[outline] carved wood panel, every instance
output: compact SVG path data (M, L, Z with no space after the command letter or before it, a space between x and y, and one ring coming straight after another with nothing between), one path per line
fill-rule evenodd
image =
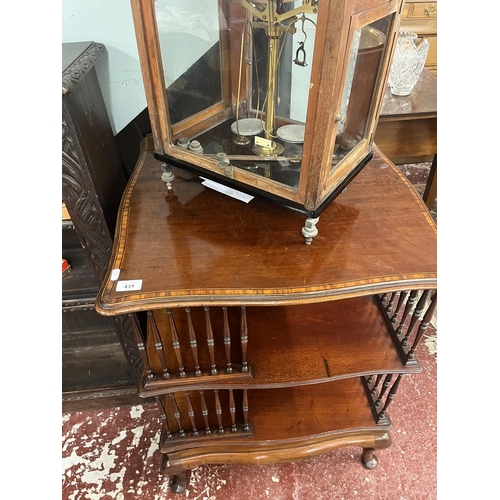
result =
M101 282L104 278L111 251L112 239L104 220L104 215L93 186L91 177L85 166L82 152L78 144L72 124L71 118L64 113L65 107L63 102L62 129L62 181L63 197L81 241L90 259L97 279Z

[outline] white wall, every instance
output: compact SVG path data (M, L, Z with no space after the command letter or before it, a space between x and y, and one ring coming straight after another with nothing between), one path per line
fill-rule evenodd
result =
M102 43L106 48L105 52L96 63L96 70L113 131L115 135L121 130L147 106L140 67L130 4L129 0L62 0L62 42L92 41Z
M96 63L96 70L114 135L121 130L147 106L140 67L130 4L129 0L62 0L62 42L91 41L102 43L106 47L106 51ZM218 25L217 0L211 0L200 5L199 0L169 0L168 7L166 0L156 0L161 45L165 48L163 55L167 84L169 85L218 40Z

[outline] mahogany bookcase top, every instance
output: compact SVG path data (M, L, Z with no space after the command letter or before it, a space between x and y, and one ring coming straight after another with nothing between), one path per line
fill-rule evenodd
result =
M175 168L173 191L168 192L161 178L160 162L154 158L152 141L150 135L144 139L139 160L122 197L112 254L106 275L96 300L98 313L110 316L146 310L177 307L251 305L280 305L319 302L398 290L437 288L437 230L427 208L411 184L375 146L373 158L342 194L324 210L317 225L320 234L307 246L301 232L306 217L265 200L256 198L245 203L205 187L198 176Z

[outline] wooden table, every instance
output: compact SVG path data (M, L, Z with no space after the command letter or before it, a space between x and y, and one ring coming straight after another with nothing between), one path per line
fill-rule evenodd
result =
M424 198L430 209L436 197L437 180L437 77L431 72L424 68L420 78L409 96L394 96L387 87L374 141L383 153L395 164L414 163L433 161L426 188Z
M436 306L436 228L427 208L404 175L375 150L373 159L321 216L319 234L310 246L304 244L301 232L303 216L257 197L247 204L206 188L195 175L176 169L173 192L168 193L161 179L160 163L153 158L151 137L147 140L122 201L110 265L96 302L98 313L109 316L137 313L143 320L134 322L135 337L144 367L138 394L157 399L163 472L173 477L172 490L180 492L186 489L188 469L207 463L258 464L297 460L345 446L362 446L362 464L371 470L379 462L373 451L389 447L392 424L386 412L403 377L423 370L414 354Z
M437 77L432 73L424 68L422 75L409 96L396 96L391 93L388 86L386 90L374 140L376 144L389 158L395 164L431 161L433 157L437 152Z

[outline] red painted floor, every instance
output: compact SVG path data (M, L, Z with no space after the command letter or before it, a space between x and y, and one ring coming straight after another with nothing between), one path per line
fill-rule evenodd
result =
M98 499L135 500L191 499L196 500L237 500L241 499L264 500L425 500L437 498L436 373L437 357L423 342L419 347L419 359L424 369L422 374L405 376L389 411L394 427L392 433L393 443L390 448L377 452L379 466L370 472L361 465L361 448L349 447L299 462L256 467L244 466L201 466L192 471L186 492L176 495L169 490L168 479L159 473L161 455L157 448L160 428L156 406L147 404L138 406L69 413L63 414L62 472L63 476L62 500ZM435 331L429 327L428 336L434 335Z

